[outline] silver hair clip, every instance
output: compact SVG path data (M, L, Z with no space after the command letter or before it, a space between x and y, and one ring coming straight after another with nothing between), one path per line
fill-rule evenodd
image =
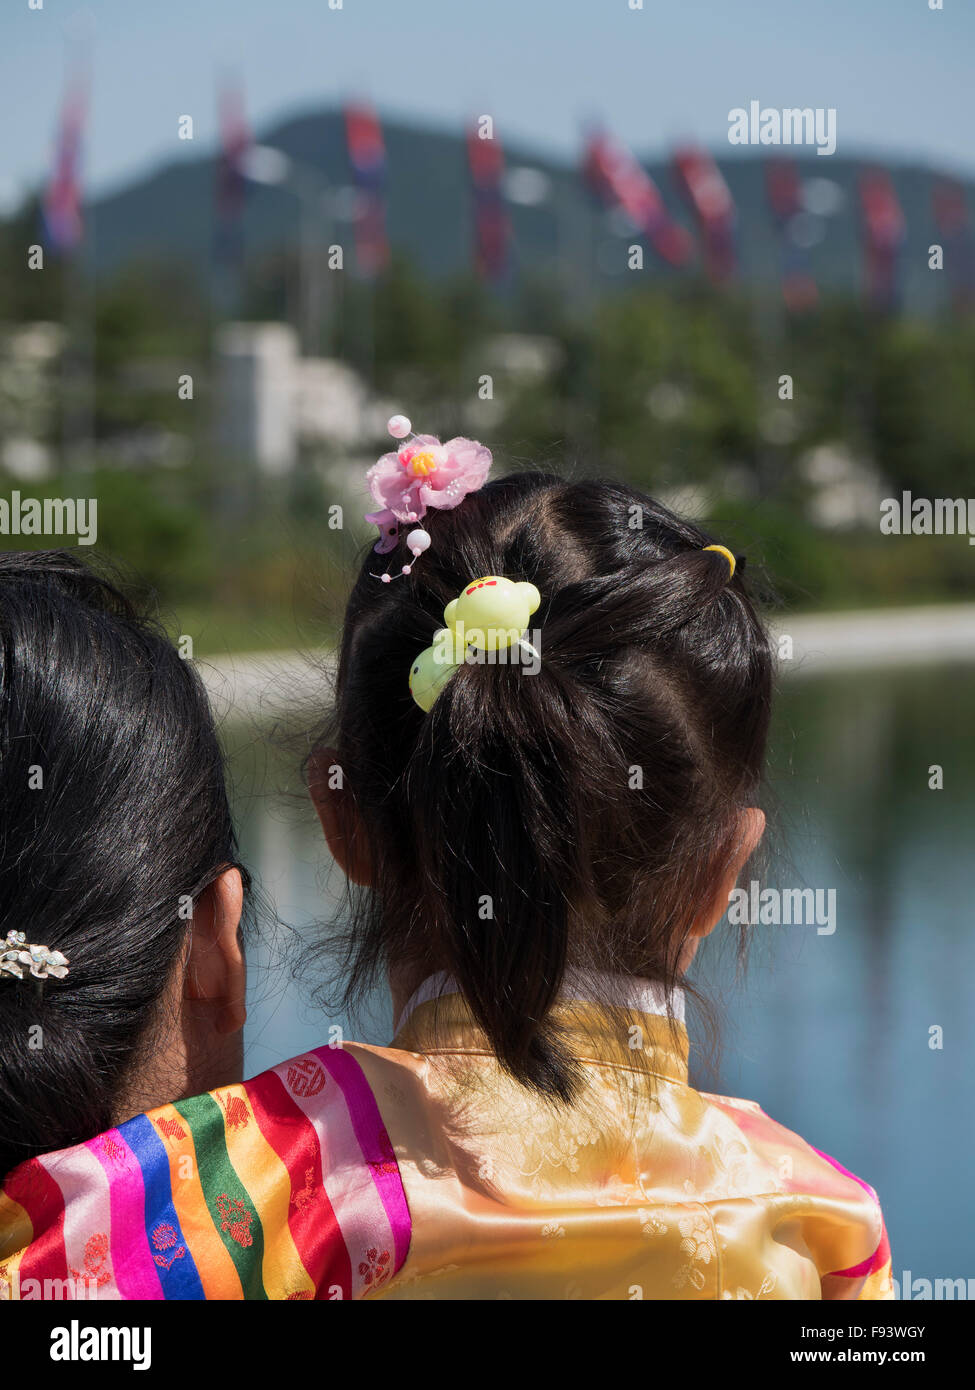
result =
M30 976L42 981L50 977L61 979L68 974L69 961L60 950L51 951L46 945L28 944L24 932L8 930L5 940L0 940L0 978L6 975L23 979L25 971L23 967L27 967Z

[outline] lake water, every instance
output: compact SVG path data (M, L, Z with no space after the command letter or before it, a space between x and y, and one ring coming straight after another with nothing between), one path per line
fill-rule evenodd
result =
M699 1062L692 1076L700 1085L756 1100L773 1116L870 1182L880 1194L891 1238L895 1279L908 1269L915 1279L975 1278L975 1200L972 1195L975 946L972 893L975 864L975 668L932 668L796 678L783 687L775 726L771 785L778 806L770 884L835 891L835 932L821 934L814 925L754 927L748 973L737 981L730 932L722 923L701 955L700 978L721 1007L723 1045L716 1075ZM330 1025L365 1042L387 1043L391 1032L388 1002L377 997L367 1015L353 1021L309 1000L317 975L295 980L291 965L335 917L338 887L313 816L304 808L294 759L267 751L258 732L233 729L227 734L244 857L287 928L265 926L250 948L250 1012L245 1037L248 1075L327 1040ZM930 767L943 768L943 790L929 788Z

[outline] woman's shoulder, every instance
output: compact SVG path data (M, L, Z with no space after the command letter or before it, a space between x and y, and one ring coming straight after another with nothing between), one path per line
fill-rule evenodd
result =
M344 1299L364 1296L388 1281L404 1262L411 1237L409 1212L392 1147L371 1088L350 1048L325 1046L292 1058L248 1080L150 1110L82 1144L22 1164L6 1178L0 1204L0 1253L9 1283L14 1266L22 1297L40 1297L24 1281L92 1281L99 1298Z

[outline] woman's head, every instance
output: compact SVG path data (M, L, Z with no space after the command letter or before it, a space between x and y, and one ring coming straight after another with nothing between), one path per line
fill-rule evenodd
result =
M143 1107L204 1088L210 1072L239 1071L239 1031L243 1021L244 968L238 938L242 887L219 750L205 694L196 671L114 585L66 551L0 554L0 939L12 929L69 957L69 972L63 980L0 978L0 1175L33 1154L83 1140Z
M375 556L368 555L350 597L342 642L331 750L312 760L312 789L333 844L351 876L372 889L350 936L354 988L383 966L418 977L442 969L453 974L502 1063L520 1080L550 1095L568 1095L572 1068L548 1016L566 969L623 971L675 986L697 939L721 916L730 887L761 832L762 816L753 809L762 771L772 684L771 649L740 577L700 529L627 486L527 474L498 479L435 519L433 546L408 578L387 586L377 582ZM443 610L470 579L487 573L532 582L543 598L531 622L541 665L461 664L425 715L410 697L406 681L413 661L443 623Z

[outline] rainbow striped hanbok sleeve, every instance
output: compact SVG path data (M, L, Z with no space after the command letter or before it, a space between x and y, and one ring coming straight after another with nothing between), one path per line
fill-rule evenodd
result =
M411 1236L410 1216L394 1153L375 1100L358 1062L341 1048L324 1047L291 1060L250 1080L142 1114L84 1143L25 1163L9 1174L0 1193L0 1298L339 1300L367 1296L389 1281L405 1260Z

